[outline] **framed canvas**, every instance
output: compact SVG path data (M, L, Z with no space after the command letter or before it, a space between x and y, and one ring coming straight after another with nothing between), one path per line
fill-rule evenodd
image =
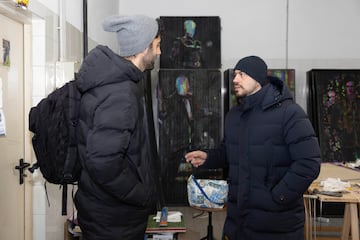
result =
M308 104L308 110L309 116L314 126L315 130L318 135L322 154L322 161L327 162L353 162L360 157L360 70L340 69L342 70L330 69L313 69L307 73L307 78L309 87Z
M164 25L165 33L162 37L161 45L160 66L161 69L186 69L190 68L195 69L217 69L221 68L220 39L220 17L197 17L193 16L185 17L170 17L162 16L160 18Z
M165 203L168 205L187 205L187 193L186 186L187 180L191 173L197 174L197 177L216 178L222 177L222 170L212 170L200 172L192 168L191 164L185 162L184 155L190 150L213 148L221 141L222 117L221 74L219 70L163 70L161 69L159 73L159 81L157 91L159 135L159 153L161 165L161 175L163 180L162 184L165 195Z
M271 76L277 77L283 81L285 82L285 83L288 87L295 101L295 69L268 69L268 75Z

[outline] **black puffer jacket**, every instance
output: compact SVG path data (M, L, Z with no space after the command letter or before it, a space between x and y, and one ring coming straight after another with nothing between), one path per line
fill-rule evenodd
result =
M294 240L303 239L304 216L303 194L314 179L318 176L320 169L320 151L317 139L311 124L302 108L293 102L290 93L281 80L272 78L270 84L265 85L260 91L239 101L239 105L232 108L226 117L225 130L225 136L219 149L209 151L207 160L203 167L212 168L223 166L229 166L229 192L227 210L227 216L224 228L225 234L232 240L256 240L289 239Z
M77 83L80 91L84 92L81 101L79 126L77 130L79 143L78 147L81 160L82 170L77 193L75 199L80 226L84 234L84 239L88 240L93 239L99 240L112 239L143 239L148 215L151 211L155 209L156 197L155 185L148 144L142 99L137 82L143 79L144 75L136 66L115 54L109 48L102 46L97 46L85 59L79 72Z

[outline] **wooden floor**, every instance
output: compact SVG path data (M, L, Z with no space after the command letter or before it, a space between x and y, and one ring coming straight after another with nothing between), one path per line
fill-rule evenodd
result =
M317 235L316 240L339 240L341 239L340 234L341 236L341 230L342 230L340 226L336 226L338 227L317 227ZM312 239L315 240L315 238Z
M178 240L198 240L206 236L207 232L208 218L208 213L197 210L190 207L169 207L169 210L173 210L182 212L187 230L186 233L180 233L178 236ZM335 223L335 226L330 226L326 224L321 223L317 224L317 233L318 233L316 238L313 237L312 240L340 240L341 226L341 222L339 223ZM214 212L212 215L212 221L214 237L217 240L221 240L223 225L226 214L226 211L220 212Z
M341 218L329 218L329 223L325 223L317 222L316 233L316 239L313 236L313 240L340 240L341 239L341 235L342 229L343 219Z

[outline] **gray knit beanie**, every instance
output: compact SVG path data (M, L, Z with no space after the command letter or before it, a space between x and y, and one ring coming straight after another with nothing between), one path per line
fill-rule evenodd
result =
M111 16L105 19L103 23L103 30L110 32L116 32L119 46L120 54L118 55L125 57L134 55L139 53L145 50L155 38L158 31L158 24L156 20L152 18L146 16L140 15L134 15L132 16Z

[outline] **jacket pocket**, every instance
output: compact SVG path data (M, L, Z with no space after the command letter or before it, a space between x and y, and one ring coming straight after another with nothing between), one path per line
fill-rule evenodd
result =
M280 212L274 212L258 210L251 210L249 214L246 217L245 226L250 229L257 232L282 233L291 232L303 227L304 225L304 212L301 207L297 207L288 211Z

